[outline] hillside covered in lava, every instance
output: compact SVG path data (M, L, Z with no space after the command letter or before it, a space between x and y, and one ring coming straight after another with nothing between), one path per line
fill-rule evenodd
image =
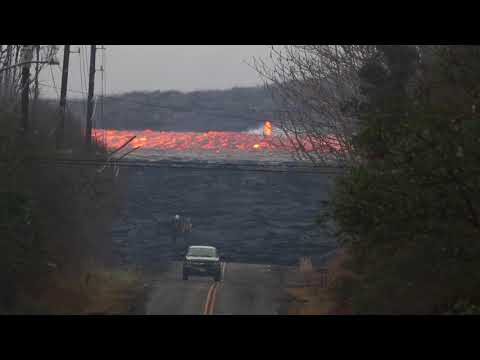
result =
M155 131L205 132L210 131L244 131L261 126L266 119L271 119L274 111L274 105L270 93L262 87L249 87L245 88L235 88L227 90L213 90L184 93L177 91L133 92L105 97L102 105L98 97L94 117L94 127L99 128L122 130L136 130L149 129ZM85 108L84 99L78 100L72 99L69 106L71 112L81 119L85 119Z

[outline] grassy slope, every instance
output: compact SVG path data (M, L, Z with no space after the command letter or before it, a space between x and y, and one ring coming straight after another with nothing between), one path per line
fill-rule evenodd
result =
M114 269L96 269L88 273L64 274L57 274L53 276L49 285L40 293L34 294L26 292L20 296L16 307L8 312L12 314L53 314L60 315L73 314L77 315L94 314L100 314L107 315L132 313L138 301L142 299L144 290L142 284L140 275L134 271Z

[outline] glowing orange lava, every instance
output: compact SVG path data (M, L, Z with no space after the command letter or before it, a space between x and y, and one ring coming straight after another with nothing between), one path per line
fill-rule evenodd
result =
M134 135L137 137L126 148L140 147L144 149L150 149L184 151L207 151L217 153L225 151L246 152L271 151L294 151L294 146L284 139L281 142L279 135L272 135L272 124L268 121L266 121L263 128L263 135L253 133L241 132L218 131L200 132L178 132L145 130L137 131L128 130L96 129L96 136L100 141L104 137L107 147L112 148L118 148ZM339 149L339 145L337 141L333 140L324 141L313 146L311 142L304 139L302 146L308 151L323 149L329 152L332 148Z
M141 146L142 148L151 149L155 148L165 150L207 150L211 151L232 150L247 151L252 148L256 149L271 150L275 148L274 139L265 139L262 135L238 132L229 132L213 131L201 133L197 132L170 132L146 130L140 131L106 129L106 130L97 129L97 138L101 141L104 132L107 145L110 148L115 148L120 146L127 140L136 134L136 138L129 144L134 147Z

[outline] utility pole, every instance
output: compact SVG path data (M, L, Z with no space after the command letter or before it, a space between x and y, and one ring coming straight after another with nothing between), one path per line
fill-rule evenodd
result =
M63 65L62 70L61 90L60 99L60 119L59 124L57 128L56 145L57 149L61 148L64 144L65 118L66 120L66 99L68 78L69 66L70 49L70 45L64 45Z
M39 83L38 79L40 70L40 45L38 45L35 47L36 53L36 61L37 61L35 69L34 91L34 106L35 108L38 99L39 91Z
M2 95L3 93L3 88L2 86L4 82L3 81L4 74L2 73L0 73L0 99L4 98L3 97ZM0 45L0 53L3 53L3 45Z
M29 127L29 91L30 69L31 63L33 56L33 47L30 45L25 45L22 49L22 59L21 61L26 63L22 66L21 79L21 99L22 129L25 136L28 133Z
M92 125L93 105L94 85L96 66L96 45L91 45L90 58L89 79L89 83L87 104L87 108L86 131L86 144L88 149L92 148L91 147L92 141Z

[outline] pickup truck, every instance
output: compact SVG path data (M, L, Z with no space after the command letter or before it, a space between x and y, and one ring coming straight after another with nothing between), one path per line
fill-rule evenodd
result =
M190 246L185 257L183 265L183 280L188 280L189 276L193 275L200 276L212 276L216 282L221 281L221 261L216 248L211 246Z

